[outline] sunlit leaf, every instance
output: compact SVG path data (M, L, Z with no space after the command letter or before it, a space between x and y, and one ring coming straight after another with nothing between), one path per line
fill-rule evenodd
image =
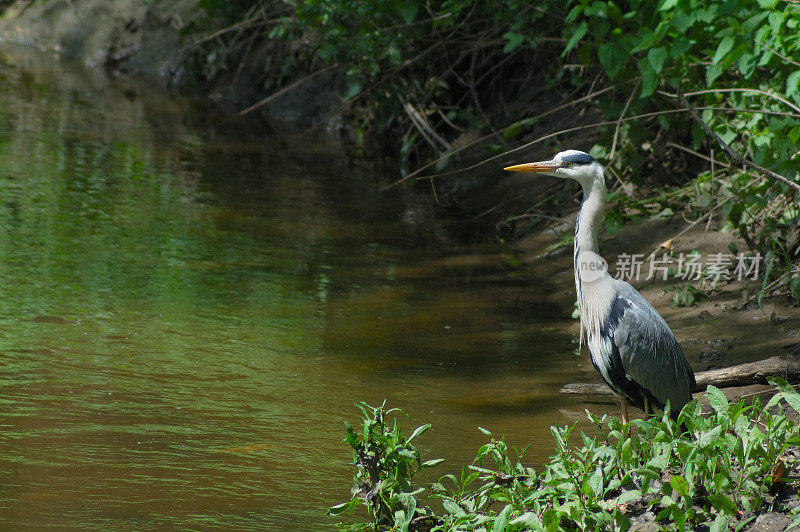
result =
M711 407L718 412L727 414L728 412L729 403L723 392L714 386L712 385L708 385L707 390L707 396Z

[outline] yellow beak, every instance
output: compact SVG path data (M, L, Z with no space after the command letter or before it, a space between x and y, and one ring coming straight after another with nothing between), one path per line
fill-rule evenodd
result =
M515 172L529 172L538 173L552 171L560 167L560 163L553 161L542 161L538 162L525 163L506 167L503 170Z

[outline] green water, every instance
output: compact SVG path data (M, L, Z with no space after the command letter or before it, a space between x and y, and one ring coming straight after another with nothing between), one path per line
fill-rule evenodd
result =
M486 438L475 427L485 426L521 445L533 442L530 461L542 461L552 450L548 424L569 422L582 405L567 405L555 392L561 384L592 373L585 360L572 354L574 324L568 318L572 286L569 275L544 283L510 267L501 245L464 242L461 225L433 216L418 204L432 201L426 192L378 190L396 177L348 166L338 147L307 136L269 134L241 123L214 128L219 117L198 105L160 93L153 82L136 83L27 52L5 50L0 59L0 529L53 527L105 529L205 528L314 530L331 525L324 508L348 497L352 476L349 452L342 442L344 420L357 421L356 401L383 401L411 412L414 423L435 425L420 443L429 458L444 457L454 470L466 464Z

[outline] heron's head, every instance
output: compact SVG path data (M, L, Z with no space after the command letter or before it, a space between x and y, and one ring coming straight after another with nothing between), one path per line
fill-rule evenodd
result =
M577 150L566 150L556 154L552 160L519 164L503 168L508 171L521 172L529 172L574 179L586 188L595 182L604 183L604 177L603 168L593 156Z

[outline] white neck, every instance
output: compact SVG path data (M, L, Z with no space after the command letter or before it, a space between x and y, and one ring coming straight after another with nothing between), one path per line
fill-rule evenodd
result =
M597 238L599 227L602 222L606 193L605 185L603 179L595 179L588 183L583 183L583 187L584 197L576 224L575 243L575 252L586 250L598 253Z
M602 222L606 192L602 171L602 167L599 167L600 179L593 179L589 182L582 182L584 197L576 224L574 244L575 280L578 304L581 315L581 321L580 346L583 346L584 332L588 332L591 338L592 332L599 333L599 322L596 318L598 314L597 309L588 308L586 304L584 290L592 290L591 282L584 286L581 269L578 265L578 257L581 252L588 251L598 253L597 237L600 223Z

